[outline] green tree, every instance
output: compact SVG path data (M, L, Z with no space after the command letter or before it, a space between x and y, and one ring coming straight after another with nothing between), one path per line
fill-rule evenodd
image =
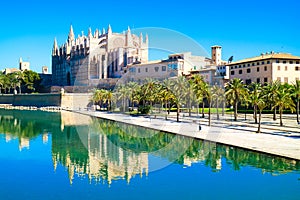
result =
M231 105L234 106L234 121L237 121L238 111L237 113L238 108L238 104L243 100L243 96L246 95L247 95L247 90L244 85L242 80L237 78L233 78L235 79L229 80L231 81L227 84L225 88L226 90L225 95L226 93L226 97Z
M117 86L116 91L116 95L118 100L121 100L122 104L122 108L121 111L124 112L126 111L126 99L128 99L130 93L128 87L127 89L126 85L121 85L121 84Z
M25 70L23 73L22 79L22 83L24 86L27 92L32 92L37 91L35 90L39 87L40 81L41 80L38 73L35 72L30 70Z
M184 105L186 97L188 85L189 84L188 82L184 76L181 76L174 80L172 90L174 97L174 103L176 104L177 112L177 122L179 122L179 118L180 108L183 104Z
M296 111L297 119L297 123L299 123L299 109L300 93L300 80L297 80L294 84L293 82L292 91L292 95L295 99L296 103Z
M198 103L199 106L201 102L202 104L202 117L204 118L204 105L205 92L204 94L203 89L205 85L205 83L202 76L198 74L196 74L191 77L191 79L192 87ZM199 108L197 111L198 114L199 110Z
M282 117L284 109L290 109L292 113L295 109L295 105L292 99L291 88L286 85L281 85L278 90L277 89L275 101L272 109L274 109L277 107L278 107L280 116L280 126L283 126Z
M220 87L216 85L214 85L211 90L212 95L212 99L215 103L215 104L217 111L217 120L219 120L219 109L220 101L221 103L224 99L224 90Z
M277 81L267 84L265 88L266 92L266 100L271 109L273 109L273 120L276 120L276 117L277 107L274 107L276 97L278 89L279 89L280 85L281 85L279 81Z
M258 123L257 119L258 103L261 99L260 99L261 97L262 87L260 83L253 83L249 85L249 91L250 89L249 96L249 100L253 107L253 117L255 121L256 125Z
M260 133L261 131L261 122L262 114L263 108L264 110L267 106L268 105L267 100L267 95L266 90L267 92L266 88L268 87L262 87L259 91L258 93L257 91L257 97L255 103L257 108L259 112L258 128L257 133Z

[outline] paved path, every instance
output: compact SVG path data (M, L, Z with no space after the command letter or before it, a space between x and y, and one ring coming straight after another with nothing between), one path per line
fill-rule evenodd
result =
M300 160L300 133L291 131L288 129L294 130L298 130L297 126L288 128L285 127L286 131L278 131L274 130L274 127L269 128L263 125L261 134L255 133L257 129L257 125L253 126L246 126L247 123L240 122L234 123L223 120L217 124L214 120L214 125L210 127L202 124L207 120L202 120L201 130L199 130L199 121L196 120L185 118L181 122L177 122L173 119L167 120L167 121L162 118L158 118L137 116L133 116L115 113L98 112L90 111L72 111L79 113L125 123L158 130L181 135L210 141L253 150Z

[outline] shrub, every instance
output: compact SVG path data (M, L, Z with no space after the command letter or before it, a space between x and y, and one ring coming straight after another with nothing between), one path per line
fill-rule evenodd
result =
M151 109L151 106L149 105L145 106L139 106L138 108L138 112L140 112L142 114L149 114Z

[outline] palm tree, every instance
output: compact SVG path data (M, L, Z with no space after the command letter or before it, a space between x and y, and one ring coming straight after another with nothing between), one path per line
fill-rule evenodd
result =
M185 77L184 76L180 76L173 82L173 86L172 89L174 96L174 103L176 104L177 110L177 122L179 122L179 120L180 106L184 104L184 102L187 92L188 87L188 83Z
M122 107L121 111L124 112L126 111L126 99L127 99L129 95L129 91L128 87L125 86L127 85L121 85L120 83L116 89L116 94L118 98L119 101L120 99L122 103Z
M203 95L203 91L204 81L202 76L198 74L196 74L192 76L191 80L194 93L198 102L198 104L199 106L202 101L202 116L204 119L204 99L205 97ZM199 111L199 109L197 109L197 114Z
M4 89L5 81L5 74L1 73L0 74L0 95L2 92L3 87Z
M266 90L261 91L263 92L258 92L257 100L255 101L257 109L258 109L259 113L258 128L257 133L260 133L261 131L261 121L263 108L264 110L267 105L268 105L266 99L267 101L267 95ZM263 89L267 88L265 87L263 88L261 89Z
M113 99L113 95L112 91L108 90L102 90L102 94L103 102L107 103L108 104L107 106L107 110L111 110L112 101Z
M276 120L276 117L277 107L272 108L274 107L272 106L274 106L277 93L278 90L281 84L279 81L274 81L276 82L273 82L267 85L265 89L266 89L266 95L267 93L266 100L270 106L273 111L273 120Z
M258 102L259 102L261 97L260 93L262 92L262 87L260 83L253 83L249 85L250 94L249 95L249 99L251 104L252 104L254 112L253 113L253 117L255 121L256 125L258 123L257 118Z
M297 122L299 125L299 109L300 93L300 80L296 80L296 81L297 82L293 83L292 90L292 94L295 98L296 102L296 108Z
M211 88L209 87L207 87L206 93L205 97L206 96L207 101L209 105L208 114L208 126L211 126L211 114L212 100L212 95Z
M162 84L164 89L168 90L167 91L168 96L167 99L167 105L166 110L168 106L168 114L170 114L171 104L172 104L174 99L174 95L172 91L173 86L174 84L174 80L172 79L165 79Z
M277 106L278 107L280 116L280 126L283 126L282 118L283 110L286 109L290 109L292 113L295 109L295 105L292 99L291 90L291 88L286 86L287 85L281 85L277 91L276 94L276 96L272 110L273 108L274 110Z
M223 101L224 97L224 90L220 87L216 85L214 86L213 86L211 90L212 96L212 100L215 101L216 105L217 113L217 120L219 120L219 107L220 101Z
M173 93L172 92L170 88L169 89L170 85L169 86L170 82L171 81L169 81L166 79L161 86L159 92L159 96L162 103L164 103L165 107L165 120L167 120L168 113L169 113L168 105L171 100L174 99Z
M128 90L129 101L131 102L129 102L131 105L131 107L134 107L134 103L133 101L134 97L134 93L138 90L139 85L135 82L131 81L132 82L128 82L126 85L126 86Z
M237 113L238 108L238 104L243 100L243 96L246 95L247 95L247 90L244 85L242 80L237 78L234 78L227 84L225 88L226 90L225 94L231 105L234 106L234 121L237 121L238 111Z

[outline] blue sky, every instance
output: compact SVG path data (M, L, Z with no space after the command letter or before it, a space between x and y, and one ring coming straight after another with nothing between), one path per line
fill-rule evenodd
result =
M231 0L197 1L188 0L182 1L167 1L159 0L143 1L139 0L121 1L67 1L59 0L43 1L33 0L19 1L2 2L0 9L0 22L1 26L0 37L0 70L9 67L17 67L19 57L31 61L31 69L40 72L43 65L51 67L51 53L54 37L57 37L58 43L62 44L67 38L70 24L72 24L76 35L81 34L81 30L87 33L88 27L101 29L110 23L114 32L121 32L129 26L134 28L153 27L160 27L177 31L188 36L205 48L210 53L210 46L217 44L223 46L223 59L227 60L232 54L235 60L258 55L262 52L272 51L279 52L286 52L300 56L300 26L299 7L300 3L296 0L274 1L262 0L242 1ZM149 35L150 45L153 38ZM155 59L158 55L153 56L149 57Z

